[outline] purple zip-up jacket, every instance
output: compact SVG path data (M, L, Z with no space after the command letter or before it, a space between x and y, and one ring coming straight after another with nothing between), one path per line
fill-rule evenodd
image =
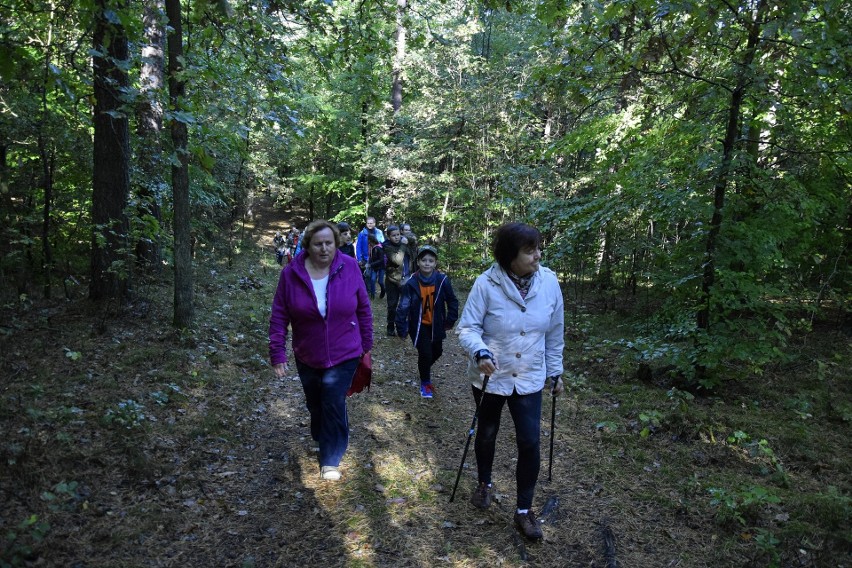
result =
M330 266L327 290L327 306L325 319L320 315L314 290L305 265L307 253L303 250L281 273L272 306L269 331L269 348L271 364L287 363L286 345L288 325L292 328L293 349L296 359L313 368L328 369L350 359L356 358L371 350L373 343L372 312L361 270L356 260L337 251Z

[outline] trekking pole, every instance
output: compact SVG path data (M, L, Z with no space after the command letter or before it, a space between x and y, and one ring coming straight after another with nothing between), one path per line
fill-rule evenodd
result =
M483 399L485 394L485 391L490 375L485 375L482 386L482 395L477 403L471 426L469 430L468 437L465 445L461 462L450 499L452 503L460 480L467 452L469 448L470 442L474 434L480 408Z
M550 441L549 455L548 478L548 482L552 481L553 452L554 446L555 419L556 415L556 407L555 409L556 395L552 392L551 418ZM556 381L554 381L554 389L556 385Z

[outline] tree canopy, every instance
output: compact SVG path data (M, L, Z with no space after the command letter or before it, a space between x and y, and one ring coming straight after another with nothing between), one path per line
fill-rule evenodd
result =
M98 283L111 272L133 285L146 271L137 242L160 242L166 266L190 262L188 255L175 256L173 179L167 165L187 164L192 239L218 235L247 213L257 195L268 194L298 215L346 220L357 227L368 213L383 223L409 221L424 239L444 246L450 268L470 277L488 261L489 234L501 222L524 219L546 233L546 260L578 295L596 296L608 308L627 300L643 321L635 355L641 361L670 363L695 380L714 386L722 361L738 361L750 373L784 357L785 338L824 317L849 326L850 166L850 5L845 2L665 2L646 0L613 3L421 1L363 0L359 2L200 0L185 5L177 27L160 2L81 1L69 5L11 0L0 32L2 233L0 268L5 298L34 293L33 281L47 294L60 282ZM123 175L115 167L128 169L131 183L121 211L99 209L99 182ZM130 123L129 150L98 151L98 124ZM181 28L181 51L174 65L152 65L151 46ZM144 108L161 108L165 129L144 129ZM186 127L186 149L174 147L173 125ZM115 107L104 107L99 83L116 92ZM127 53L102 46L104 40L127 43ZM179 81L184 90L170 93L168 79ZM97 297L119 293L99 285ZM93 82L93 63L106 71ZM91 255L108 246L112 256ZM120 191L111 181L101 192Z

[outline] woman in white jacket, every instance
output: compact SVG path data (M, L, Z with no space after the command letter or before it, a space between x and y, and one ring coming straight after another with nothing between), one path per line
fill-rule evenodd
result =
M543 390L547 381L554 396L560 394L563 388L561 377L563 371L564 323L563 298L555 272L539 265L541 257L541 234L536 228L522 223L509 223L498 228L493 244L494 264L476 279L467 300L457 330L461 344L471 358L468 369L475 401L479 406L479 426L475 442L479 484L470 501L479 508L489 508L493 493L491 474L503 406L507 403L515 426L518 454L516 473L517 505L514 522L525 537L534 540L542 539L542 531L531 508L540 468L540 426ZM485 375L489 377L484 393L482 388Z

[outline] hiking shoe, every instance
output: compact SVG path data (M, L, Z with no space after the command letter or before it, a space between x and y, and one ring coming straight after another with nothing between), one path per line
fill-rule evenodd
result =
M396 336L396 332L395 332L394 328L388 327L387 330L387 335L388 337L392 337Z
M471 503L478 508L482 509L486 509L491 505L493 496L493 486L484 482L480 482L477 488L471 496Z
M433 398L433 387L431 383L422 383L420 387L421 397L429 399Z
M541 540L543 537L543 533L539 524L532 510L531 510L526 513L515 513L514 518L514 523L523 536L530 540Z
M321 466L321 479L335 481L341 479L341 474L337 466Z

